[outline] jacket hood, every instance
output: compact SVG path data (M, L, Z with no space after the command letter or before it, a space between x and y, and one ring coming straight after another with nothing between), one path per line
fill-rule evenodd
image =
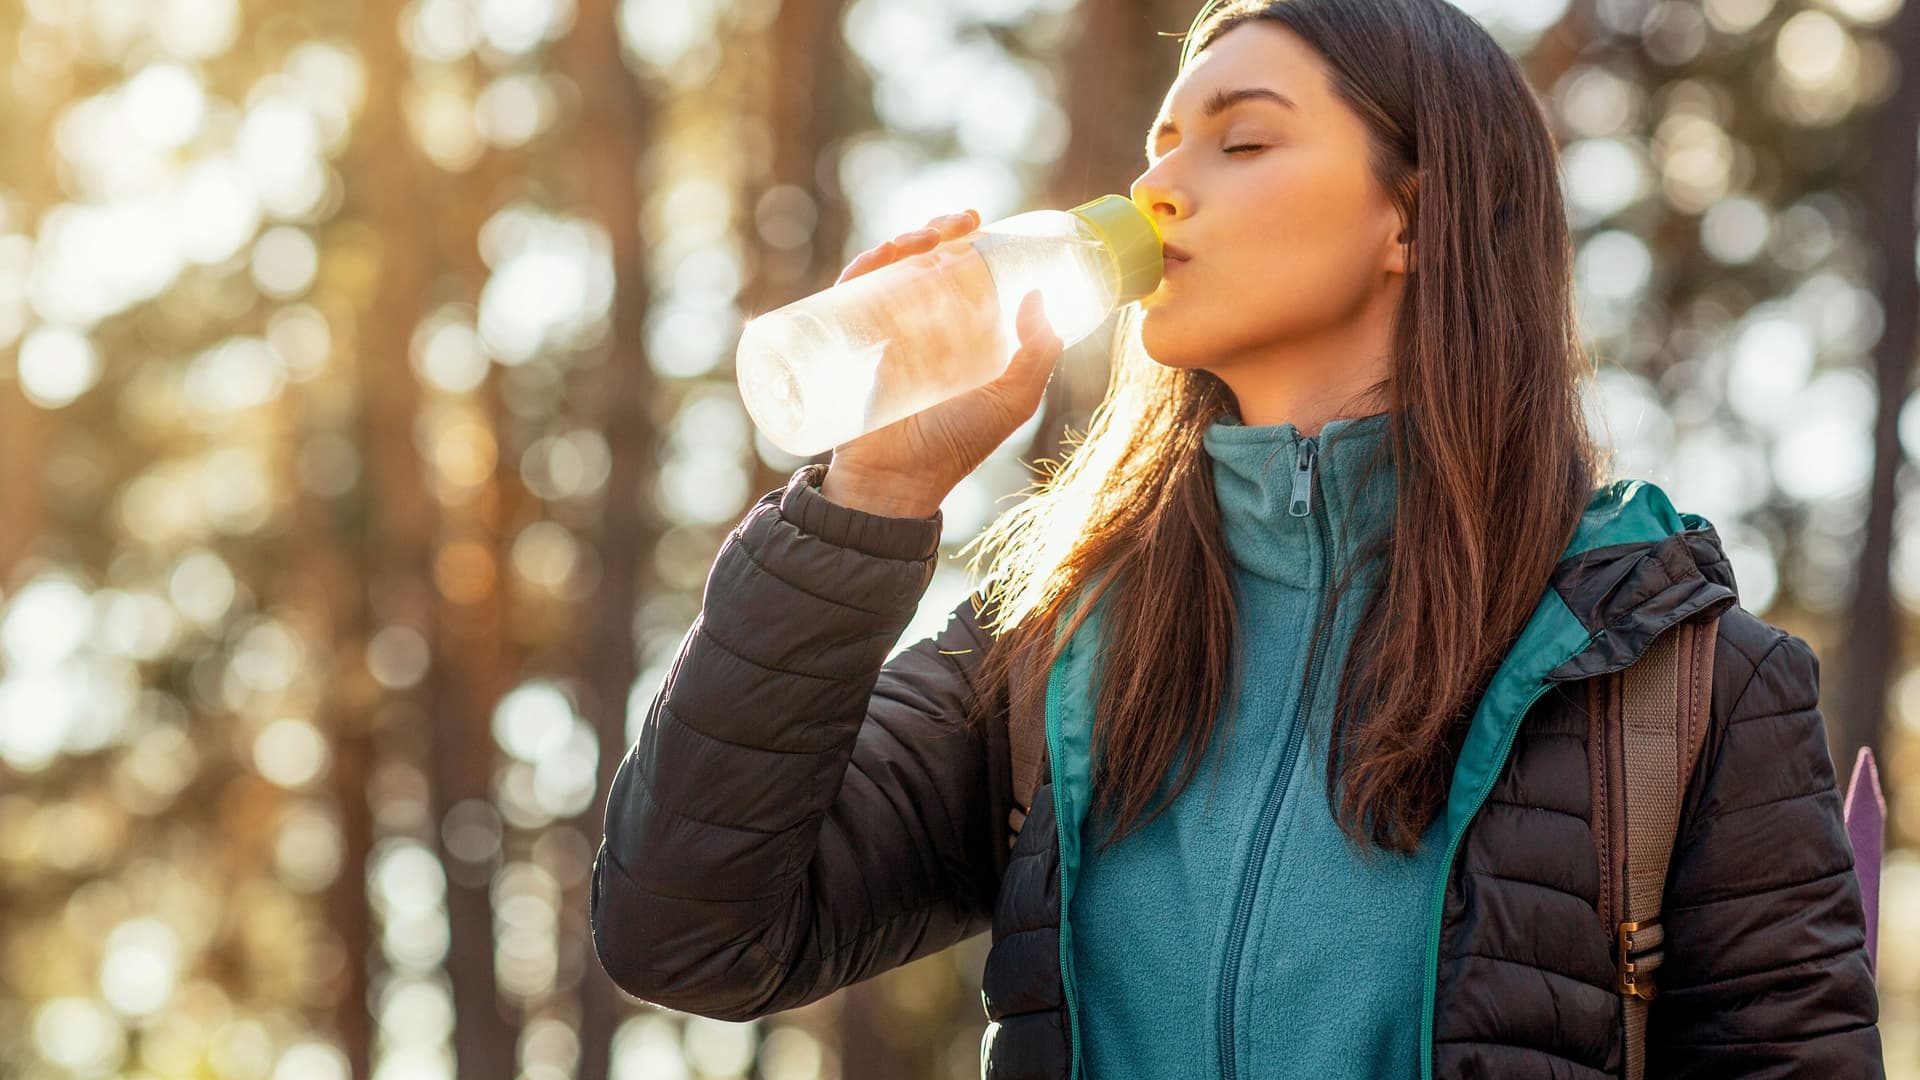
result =
M1642 479L1618 480L1597 489L1534 612L1492 678L1478 705L1454 772L1448 803L1449 828L1460 831L1484 800L1527 709L1551 684L1621 670L1639 658L1662 631L1681 621L1722 612L1738 603L1733 576L1716 530L1703 516L1679 513L1661 488Z
M1631 480L1611 484L1597 492L1572 542L1551 576L1552 592L1592 636L1591 643L1545 676L1552 681L1576 680L1625 668L1645 652L1655 637L1674 624L1708 614L1716 614L1737 603L1737 590L1731 567L1715 527L1697 514L1676 513L1662 489L1645 481Z

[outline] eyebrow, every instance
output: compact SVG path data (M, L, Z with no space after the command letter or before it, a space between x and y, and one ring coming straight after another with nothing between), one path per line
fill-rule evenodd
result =
M1214 118L1234 105L1248 101L1263 100L1289 109L1298 110L1297 104L1285 95L1267 88L1251 87L1231 90L1215 90L1204 102L1202 110L1204 118ZM1147 157L1151 158L1154 145L1161 136L1176 132L1177 126L1169 119L1162 121L1149 135L1145 149Z

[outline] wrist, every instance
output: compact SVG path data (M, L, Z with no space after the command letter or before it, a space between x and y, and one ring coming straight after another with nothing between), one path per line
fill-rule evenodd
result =
M820 490L828 465L816 462L802 467L793 474L779 500L779 516L803 534L835 546L890 560L929 562L938 555L944 522L939 510L929 517L886 516L834 503Z
M946 493L935 490L922 481L879 471L868 470L835 460L828 466L819 488L821 495L837 505L884 517L927 519L938 513Z

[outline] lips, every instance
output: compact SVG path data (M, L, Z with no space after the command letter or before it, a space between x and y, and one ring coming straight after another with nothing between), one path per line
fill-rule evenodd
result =
M1187 252L1171 244L1163 244L1163 253L1164 259L1169 260L1187 261L1191 258Z

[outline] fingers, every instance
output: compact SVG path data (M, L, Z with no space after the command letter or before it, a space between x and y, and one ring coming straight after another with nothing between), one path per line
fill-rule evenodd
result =
M959 213L944 215L931 219L927 225L894 238L893 243L904 252L915 253L932 248L940 243L971 231L978 225L977 211L968 210Z
M1038 404L1064 348L1064 342L1046 316L1042 294L1036 289L1024 295L1016 317L1020 346L999 381L1004 381L1013 406L1022 417L1028 416Z
M928 223L914 233L936 234L942 239L964 234L979 225L979 213L970 209L962 212L943 215L930 219Z
M942 224L944 235L951 236L962 235L978 227L981 223L979 212L973 208L958 213L944 216L936 221Z
M926 226L899 235L860 254L843 271L836 284L899 260L931 249L940 243L973 231L981 223L978 211L970 209L962 212L934 217Z
M1030 351L1042 355L1050 352L1056 355L1064 349L1064 342L1052 325L1045 311L1043 294L1038 290L1032 290L1024 296L1016 320L1023 351Z
M917 253L935 246L942 238L938 230L932 227L928 227L901 234L890 242L902 252Z
M868 272L895 260L899 253L897 247L891 240L861 253L849 263L837 280L836 284Z

